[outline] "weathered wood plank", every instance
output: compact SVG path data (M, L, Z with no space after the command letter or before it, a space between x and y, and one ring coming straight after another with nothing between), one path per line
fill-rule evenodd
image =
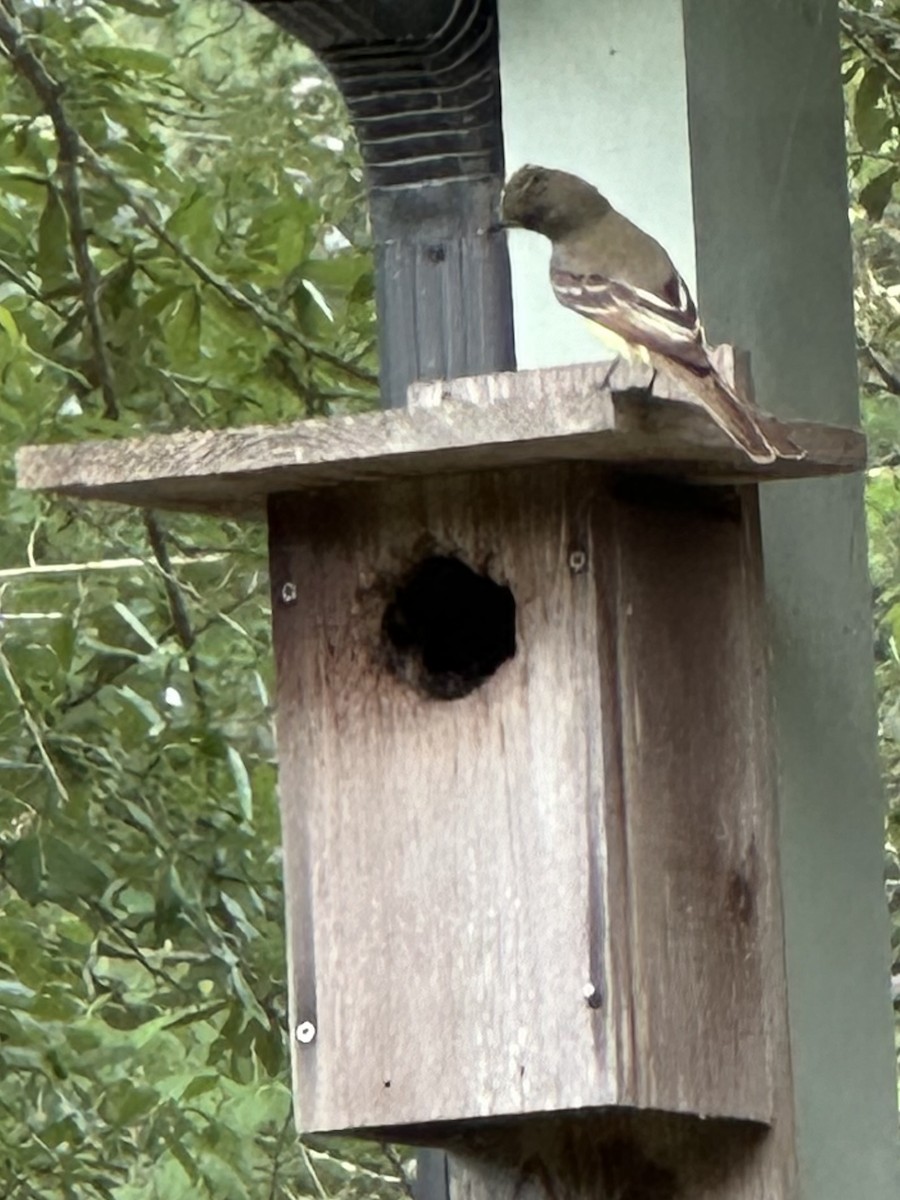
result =
M705 1120L659 1113L624 1113L589 1115L567 1114L562 1119L525 1122L451 1142L451 1193L453 1200L734 1200L793 1200L795 1179L790 1146L781 1129L723 1120Z
M759 1197L788 1195L780 1185L791 1174L793 1121L775 802L771 757L764 586L756 488L704 490L621 480L616 486L615 554L602 559L599 593L615 598L613 667L605 672L618 689L623 808L619 813L621 835L610 832L610 894L622 897L628 929L636 1088L652 1108L674 1110L670 1095L690 1086L732 1101L758 1093L767 1098L776 1135L756 1144ZM675 1083L675 1059L645 1049L677 1044L689 1073ZM749 1076L745 1056L751 1043L762 1049ZM692 980L688 991L678 982L683 971ZM757 1021L767 1032L758 1040Z
M270 515L281 781L290 936L292 1024L315 1019L317 1039L293 1049L300 1125L316 1130L357 1129L439 1144L486 1120L614 1105L769 1121L777 1110L787 1060L772 808L766 761L765 660L753 497L725 489L630 483L588 464L561 464L272 498ZM425 699L387 669L381 641L381 618L393 585L424 553L454 553L511 587L517 606L517 653L475 693L450 703Z
M761 465L748 462L703 411L691 404L663 399L676 390L659 375L649 397L647 368L616 362L479 376L416 386L410 391L413 408L301 422L281 427L254 427L107 442L25 447L17 454L18 483L23 488L153 507L262 517L266 496L276 492L312 489L341 484L565 460L589 460L633 466L683 477L734 481L796 478L860 470L865 466L865 439L860 431L806 422L777 422L806 453L806 459Z

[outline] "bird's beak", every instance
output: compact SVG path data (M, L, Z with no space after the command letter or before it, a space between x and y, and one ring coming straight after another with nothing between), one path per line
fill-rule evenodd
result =
M504 211L503 203L501 198L501 202L497 206L495 218L489 228L489 232L493 234L503 232L513 227L517 223L514 221L510 221Z

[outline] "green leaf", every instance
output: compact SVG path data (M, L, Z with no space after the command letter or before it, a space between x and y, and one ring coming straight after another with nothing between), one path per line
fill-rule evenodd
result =
M165 727L165 721L154 706L127 684L120 686L117 690L119 695L129 702L142 716L146 720L149 727L146 735L151 738L156 737Z
M112 6L120 8L136 15L152 19L158 19L169 15L175 12L178 6L177 0L131 0L107 0Z
M170 1013L164 1013L152 1019L144 1021L140 1026L131 1033L129 1040L135 1049L142 1049L159 1037L168 1027L172 1019Z
M17 325L9 309L0 304L0 328L9 340L12 345L17 346L21 343L21 336Z
M105 63L118 67L144 74L163 75L170 73L172 65L171 58L159 53L137 47L115 46L110 45L89 47L85 56L90 61L101 64Z
M5 1044L0 1055L0 1063L7 1077L12 1071L21 1070L43 1074L47 1071L42 1053L36 1048L18 1047Z
M119 1081L107 1090L98 1107L100 1115L113 1126L124 1126L133 1124L137 1119L147 1116L158 1105L160 1097L156 1089L138 1084L133 1079Z
M36 267L45 289L51 290L59 287L69 276L68 224L62 204L56 190L52 188L47 190L45 203L38 228Z
M219 1083L219 1076L210 1074L196 1076L187 1086L182 1095L182 1100L187 1101L193 1099L217 1087Z
M101 896L108 882L106 874L93 860L67 842L54 835L48 835L42 839L43 858L46 872L45 887L47 895L64 903L74 898L94 900Z
M197 289L191 288L183 291L172 313L166 321L165 332L166 342L175 362L195 366L199 353L201 326L201 304Z
M17 980L0 979L0 1007L22 1009L30 1008L35 996L35 991Z
M6 845L0 859L3 876L22 898L32 904L37 902L42 893L43 863L40 838L36 834L21 838Z
M231 896L227 892L223 891L220 896L222 906L228 913L234 923L249 943L259 935L247 917L242 906Z
M115 601L112 607L132 630L153 650L159 650L159 642L144 624L125 604Z
M56 655L63 670L68 671L72 665L76 644L76 630L70 621L64 619L62 620L54 621L47 637L48 644Z
M226 745L226 755L234 782L241 814L246 821L252 821L253 813L253 802L252 789L248 772L240 754L232 745Z
M243 1007L239 1030L243 1030L250 1021L254 1020L265 1029L269 1021L248 984L244 974L238 965L231 968L229 975L232 986Z
M859 200L870 220L880 220L883 216L886 208L891 199L894 188L900 175L900 168L892 166L882 172L869 181L860 193Z
M217 235L215 195L208 189L195 187L191 193L180 205L170 218L167 225L168 231L180 239L185 240L191 249L197 252L203 252L213 245Z
M857 90L853 113L855 132L860 145L864 150L873 151L880 149L885 140L890 127L888 118L881 106L885 94L886 73L878 63L868 67Z
M129 818L155 840L159 839L160 834L152 819L144 808L128 799L123 798L123 807Z

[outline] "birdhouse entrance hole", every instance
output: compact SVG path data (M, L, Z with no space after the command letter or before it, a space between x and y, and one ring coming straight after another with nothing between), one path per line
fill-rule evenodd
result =
M470 694L516 653L516 608L512 590L450 555L430 555L414 565L397 587L383 614L382 629L390 669L429 697L447 700L458 699Z

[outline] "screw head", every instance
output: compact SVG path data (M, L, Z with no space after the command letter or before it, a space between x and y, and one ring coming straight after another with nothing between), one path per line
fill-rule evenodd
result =
M602 994L599 988L592 982L587 982L582 989L582 995L588 1007L596 1009L602 1006Z
M295 1037L298 1043L303 1044L309 1044L314 1040L317 1031L314 1023L309 1020L301 1021L296 1027L295 1032Z
M291 605L296 603L298 597L298 593L296 584L290 581L286 581L282 586L280 590L280 598L283 604L287 605Z
M570 569L573 574L583 573L586 569L587 565L587 555L585 551L581 549L577 549L570 552L568 560L568 564Z

